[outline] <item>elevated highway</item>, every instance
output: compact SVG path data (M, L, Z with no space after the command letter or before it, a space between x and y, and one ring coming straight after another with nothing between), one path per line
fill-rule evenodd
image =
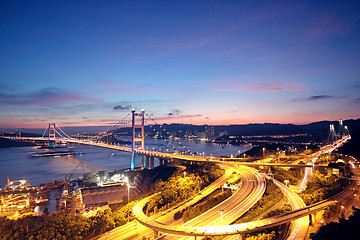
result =
M219 225L219 219L216 226L200 226L202 227L180 226L168 225L152 219L144 214L143 209L146 205L148 201L152 196L151 196L140 201L134 206L133 211L136 219L144 225L156 231L163 232L170 234L188 236L216 236L240 234L263 230L267 228L278 226L291 221L307 216L331 205L337 202L336 200L324 201L280 215L252 222L230 225ZM279 182L275 182L281 189L292 202L298 202L298 195Z

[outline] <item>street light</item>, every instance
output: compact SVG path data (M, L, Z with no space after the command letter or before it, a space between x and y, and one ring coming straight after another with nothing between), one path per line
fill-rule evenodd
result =
M344 209L345 208L342 204L341 209L340 217L343 218L344 218L343 208Z
M289 199L287 195L287 191L285 191L285 197L286 197L288 201L287 200L287 204L289 204ZM284 181L286 185L287 188L288 186L289 180L284 180Z
M263 158L265 161L265 147L262 148L263 152Z
M286 185L287 188L288 186L289 180L284 180L284 181Z
M129 192L130 186L128 182L127 186L128 190L128 199L127 203L129 203Z
M184 171L184 178L185 180L186 172L186 171Z
M354 194L355 200L359 200L359 196L356 194ZM357 201L358 203L359 205L359 201ZM356 207L356 202L355 205Z
M220 217L221 221L221 234L222 236L222 232L223 218L223 210L220 210L220 215L221 219Z
M220 210L221 222L221 226L222 224L223 214L223 210Z

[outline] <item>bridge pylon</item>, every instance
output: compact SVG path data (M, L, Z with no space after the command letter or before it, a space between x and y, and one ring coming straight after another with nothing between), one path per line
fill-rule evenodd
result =
M54 123L51 124L49 121L49 128L48 126L49 131L48 138L48 147L50 147L51 138L53 137L54 142L54 146L56 146L56 140L55 142L56 134L56 124Z
M145 114L145 110L143 108L140 113L136 113L136 109L132 109L132 150L131 161L131 165L130 167L132 172L134 170L135 160L135 152L136 142L141 142L141 149L144 149L144 141L145 137L144 130L144 122L145 122L144 118ZM136 136L136 129L141 129L141 136ZM140 124L136 124L136 118L140 118Z

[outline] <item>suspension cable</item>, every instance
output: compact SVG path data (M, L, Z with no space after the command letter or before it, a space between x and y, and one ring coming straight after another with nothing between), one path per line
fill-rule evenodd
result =
M175 138L174 139L181 147L185 149L185 152L187 152L191 154L191 151L189 150ZM147 117L149 117L155 124L159 125L161 130L166 131L165 129L162 129L162 125L158 124L155 120L156 119L153 119L150 115L146 113ZM167 132L168 134L170 133L168 132Z
M67 134L55 123L56 128L60 130L66 137L71 139L73 137L71 137Z
M42 136L42 139L44 137L48 129L48 127L47 127L44 132Z
M130 114L132 112L129 112L129 113L115 124L113 126L106 128L108 129L104 132L109 132L112 128L122 123L122 121L126 119Z

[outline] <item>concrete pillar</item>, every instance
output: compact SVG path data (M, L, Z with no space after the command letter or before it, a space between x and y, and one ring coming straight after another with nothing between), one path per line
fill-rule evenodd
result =
M154 167L154 157L150 157L150 168L148 169L153 169Z
M310 221L312 226L314 226L316 223L316 213L314 213L310 215Z
M160 158L158 158L159 162L159 166L161 166L163 164L163 160Z
M154 239L158 238L158 234L159 236L158 232L159 231L154 230Z
M145 157L146 156L142 155L142 165L141 166L143 170L145 167Z
M149 169L149 156L146 155L145 158L145 168L148 169Z

